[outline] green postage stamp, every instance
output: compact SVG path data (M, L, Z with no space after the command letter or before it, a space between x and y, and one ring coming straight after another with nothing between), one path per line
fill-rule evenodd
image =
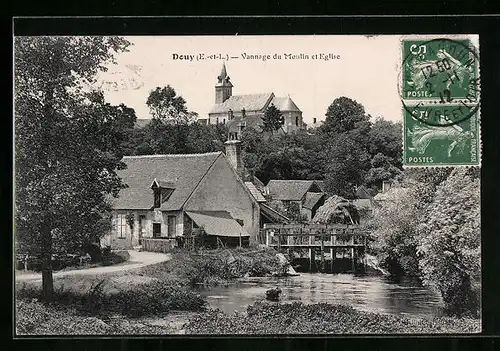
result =
M425 36L404 37L401 42L401 67L399 87L400 95L403 106L403 136L404 154L403 165L413 167L434 166L480 166L480 93L478 36L464 35L441 38Z

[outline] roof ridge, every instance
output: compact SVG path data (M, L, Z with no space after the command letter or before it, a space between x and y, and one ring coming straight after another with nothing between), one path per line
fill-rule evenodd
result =
M190 157L207 156L214 155L212 156L218 155L222 153L222 151L218 151L216 152L203 153L189 154L162 154L142 155L135 155L123 156L123 158L131 159L136 158L151 158L172 157Z

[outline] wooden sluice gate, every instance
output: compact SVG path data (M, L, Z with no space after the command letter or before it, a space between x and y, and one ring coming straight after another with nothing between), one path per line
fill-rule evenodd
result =
M274 248L280 252L287 252L295 261L303 262L305 258L308 262L310 272L314 271L327 272L355 272L360 270L364 271L366 267L365 248L366 250L368 232L357 225L333 224L329 225L313 224L264 224L263 232L266 246Z

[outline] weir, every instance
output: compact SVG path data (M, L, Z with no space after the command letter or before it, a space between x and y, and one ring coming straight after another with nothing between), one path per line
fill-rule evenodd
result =
M265 245L274 248L280 252L287 252L298 261L307 259L310 272L317 270L323 272L355 272L360 270L365 271L367 262L365 254L368 232L357 225L335 224L324 225L320 224L264 224L261 237L265 240ZM350 265L346 267L346 258L350 261ZM318 267L317 262L320 262Z

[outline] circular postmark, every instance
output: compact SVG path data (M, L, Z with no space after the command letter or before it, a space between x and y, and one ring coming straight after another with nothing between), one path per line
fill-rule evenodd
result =
M480 95L479 64L479 58L477 50L468 38L462 39L437 38L432 40L418 39L403 39L402 44L403 58L398 88L401 99L405 112L417 120L428 125L444 127L460 123L470 118L478 111Z

